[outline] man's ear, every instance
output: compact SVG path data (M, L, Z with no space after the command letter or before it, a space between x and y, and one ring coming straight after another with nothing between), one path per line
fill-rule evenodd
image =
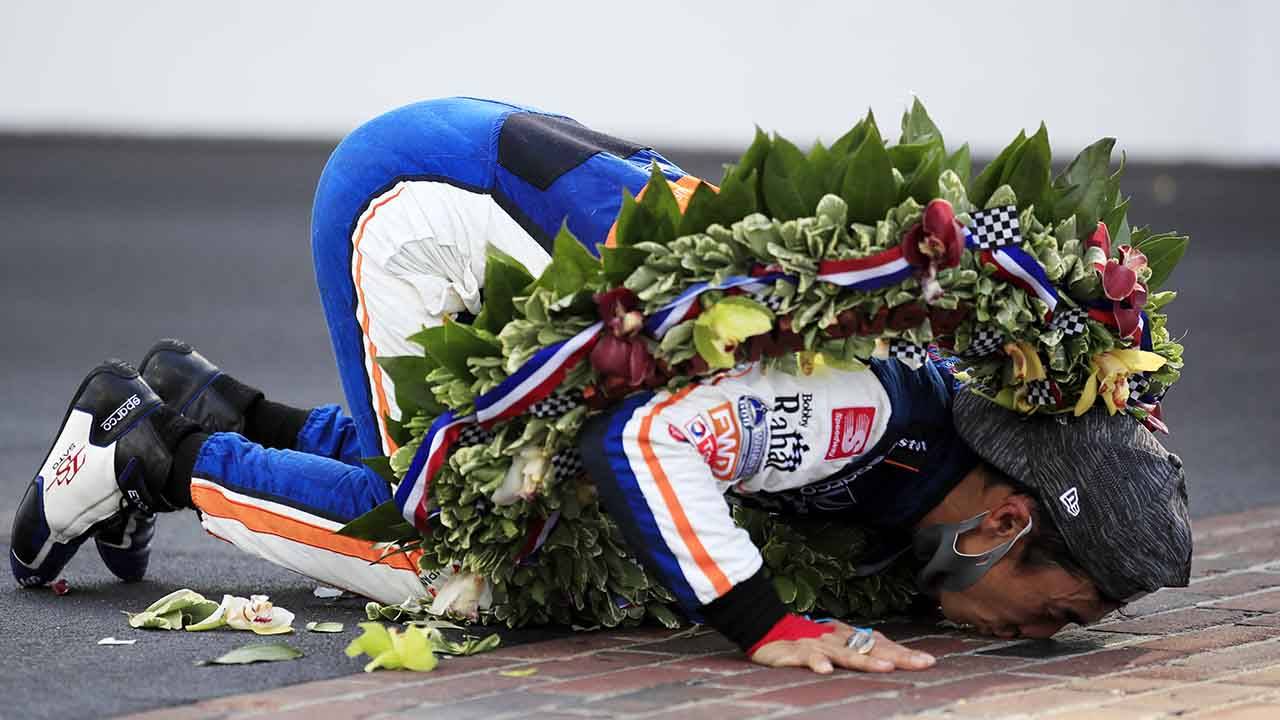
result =
M1009 494L990 510L990 514L983 520L982 529L990 535L1004 539L1012 538L1024 529L1031 520L1033 512L1033 500L1025 495L1017 494Z

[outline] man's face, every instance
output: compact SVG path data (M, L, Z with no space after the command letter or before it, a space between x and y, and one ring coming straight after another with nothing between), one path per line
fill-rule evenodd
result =
M1102 600L1092 582L1072 575L1055 565L1022 567L1019 562L1020 553L1012 552L996 564L973 586L961 592L942 592L939 598L944 615L954 622L975 626L982 633L1005 638L1048 638L1068 623L1087 624L1096 622L1120 606Z

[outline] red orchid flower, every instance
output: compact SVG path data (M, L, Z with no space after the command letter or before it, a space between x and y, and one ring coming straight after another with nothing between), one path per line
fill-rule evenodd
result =
M621 337L606 332L598 340L589 357L592 367L604 377L611 389L615 387L620 390L638 389L651 383L656 375L656 363L644 340L639 337Z
M1114 304L1112 310L1117 329L1122 337L1131 337L1138 333L1141 313L1147 301L1148 289L1139 279L1140 271L1148 266L1148 260L1142 252L1128 245L1118 247L1119 258L1111 258L1109 233L1105 223L1099 222L1093 235L1086 241L1087 251L1086 257L1100 275L1104 296Z
M925 208L921 221L914 225L904 234L901 245L904 258L910 266L914 267L921 281L923 299L930 304L944 293L936 278L938 270L960 265L964 243L964 231L956 220L954 211L949 202L943 199L933 199Z
M950 203L944 199L934 199L929 202L924 211L921 221L912 226L903 237L902 245L904 257L911 266L919 268L944 269L959 266L964 246L964 230L955 219L955 213Z
M1098 222L1095 231L1086 242L1086 248L1096 248L1099 252L1089 254L1095 268L1099 272L1103 271L1106 263L1111 254L1111 248L1108 227L1102 222Z
M638 309L640 304L638 297L634 292L624 287L619 287L604 293L596 294L593 298L597 306L599 316L609 331L615 336L622 337L633 335L643 327L643 315Z

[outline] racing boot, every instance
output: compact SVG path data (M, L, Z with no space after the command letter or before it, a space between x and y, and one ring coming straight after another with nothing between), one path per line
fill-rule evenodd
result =
M208 360L189 344L177 339L162 339L155 344L144 357L140 367L142 378L167 405L201 426L204 433L234 432L268 448L281 449L297 449L298 435L311 413L310 409L296 408L268 400L262 391L238 381Z
M82 543L91 536L99 536L109 569L124 580L139 580L145 573L156 512L179 509L162 493L173 462L172 449L200 428L166 406L131 366L120 361L108 361L91 371L74 394L51 448L15 512L10 557L12 572L21 586L39 586L54 580Z
M225 432L244 434L247 410L262 396L261 392L233 380L186 342L176 339L161 339L145 355L139 367L142 378L167 405L198 424L208 433Z

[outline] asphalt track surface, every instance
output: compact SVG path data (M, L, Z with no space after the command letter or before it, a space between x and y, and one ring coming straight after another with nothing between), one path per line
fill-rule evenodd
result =
M0 495L0 548L7 556L11 515L81 377L101 359L118 356L136 363L156 337L182 336L233 374L266 390L273 399L304 406L342 400L312 273L308 233L311 194L330 145L301 143L91 140L62 138L0 138ZM0 719L101 717L347 674L360 668L341 653L362 613L362 601L314 599L315 583L242 554L202 533L192 512L162 516L148 581L131 585L116 583L87 545L64 572L73 590L65 596L0 584ZM1280 168L1225 169L1202 166L1131 166L1125 190L1134 196L1130 216L1159 228L1176 228L1193 234L1193 249L1170 283L1183 292L1171 309L1173 327L1184 331L1189 369L1165 405L1174 433L1167 444L1184 457L1192 481L1193 513L1200 516L1280 502L1280 482L1274 481L1279 362L1274 291L1280 256L1275 236L1280 223ZM349 630L341 635L297 634L286 639L308 655L300 661L239 667L198 667L192 664L254 639L245 633L133 633L120 611L138 610L177 587L190 587L208 595L263 593L298 614L297 627L310 620L342 620ZM723 153L675 151L668 155L703 177L718 178ZM107 636L138 638L134 646L97 646Z

